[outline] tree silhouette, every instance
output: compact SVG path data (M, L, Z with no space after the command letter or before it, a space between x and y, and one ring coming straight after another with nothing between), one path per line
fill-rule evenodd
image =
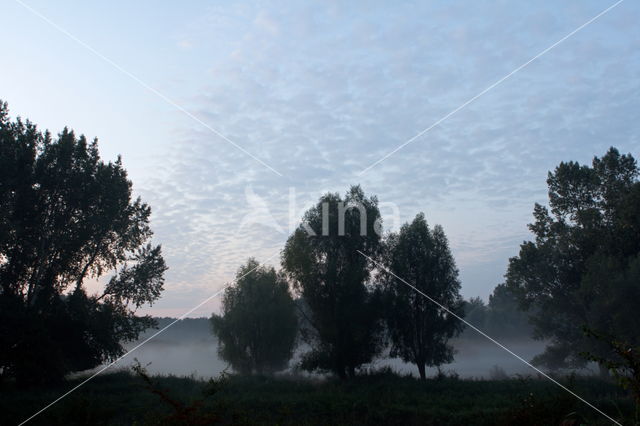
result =
M611 335L634 346L638 344L640 321L637 311L640 295L637 277L640 265L640 186L636 161L631 155L622 155L613 147L602 158L594 157L591 167L574 162L562 163L548 177L550 210L536 203L534 210L535 223L528 225L536 238L521 245L519 255L511 259L506 276L507 288L517 296L523 308L530 311L536 337L550 339L546 352L533 361L551 368L583 366L587 360L579 354L587 351L596 357L606 357L610 351L606 344L582 333L583 326L601 334Z
M238 269L236 283L225 290L222 316L213 315L211 319L212 327L219 340L218 354L237 371L246 374L259 373L271 373L286 368L295 348L298 322L294 303L288 288L288 284L282 275L277 274L274 268L262 266L255 259L249 259L247 263Z
M65 373L94 367L123 353L121 342L135 339L140 331L152 324L150 317L135 317L136 309L157 299L163 287L163 274L166 268L159 246L152 246L148 242L152 235L149 225L150 208L139 199L132 200L132 186L119 158L115 163L106 163L100 159L96 140L90 143L82 135L78 138L66 128L54 140L48 132L42 133L28 121L9 121L7 103L0 103L0 254L0 366L4 375L16 377L20 381L52 380L61 378ZM89 295L85 288L86 281L106 274L112 275L101 294Z
M381 248L381 239L379 235L380 215L375 197L366 197L360 186L353 186L343 199L337 194L327 194L321 197L318 203L306 212L302 224L288 239L283 252L282 264L308 309L304 309L307 322L303 328L303 337L312 349L303 356L302 367L308 370L330 371L342 378L353 377L358 366L371 361L381 350L383 345L379 300L367 285L372 265L358 251L370 256L376 256Z
M437 366L453 361L453 349L447 342L462 331L464 324L413 289L398 281L394 274L403 279L446 307L460 317L464 316L464 302L459 293L460 287L458 272L443 229L437 225L431 231L422 213L416 216L412 223L403 225L398 234L392 234L387 238L384 259L385 266L392 273L382 272L388 330L391 342L391 356L397 356L416 365L422 380L426 379L426 366Z
M524 312L520 309L516 295L504 284L499 284L494 288L493 292L489 297L489 302L487 306L487 326L486 331L495 337L505 337L512 338L530 336L532 330L527 313Z
M490 313L489 308L485 302L479 297L473 297L465 302L465 320L471 324L483 330L486 328L489 322Z

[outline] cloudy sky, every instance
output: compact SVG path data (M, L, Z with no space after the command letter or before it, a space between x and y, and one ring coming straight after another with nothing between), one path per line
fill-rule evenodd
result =
M103 158L112 159L121 153L136 190L153 208L153 227L170 266L164 296L150 311L159 315L180 315L230 281L237 266L250 255L277 266L284 241L309 205L326 191L344 193L351 184L361 184L366 193L378 195L387 230L393 230L422 210L431 224L441 224L449 237L461 274L463 295L487 297L504 274L508 259L529 236L527 229L534 202L546 203L546 173L563 160L589 161L612 145L640 157L640 4L625 0L485 93L488 88L604 11L616 1L482 2L203 2L58 2L2 0L0 11L3 45L0 55L0 98L8 102L13 116L23 116L56 133L66 125L99 141ZM424 130L432 128L373 167L369 167ZM217 308L216 299L193 314L206 315ZM443 117L483 92L481 96L440 122Z

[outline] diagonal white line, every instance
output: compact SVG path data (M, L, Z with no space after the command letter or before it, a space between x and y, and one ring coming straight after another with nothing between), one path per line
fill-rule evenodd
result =
M450 112L425 129L420 132L385 155L358 173L358 176L361 176L369 170L386 159L434 128L497 86L560 44L593 22L623 2L625 0L619 0L560 39L497 81Z
M446 307L434 299L400 277L395 274L387 268L376 261L359 250L356 251L380 268L388 273L418 293L423 296L443 310L480 334L521 361L552 382L578 399L596 411L604 416L615 424L622 426L620 423L578 395L524 359L496 340L494 339L478 328L450 310Z
M158 331L148 338L111 363L105 366L71 389L19 424L21 426L28 422L57 403L64 398L103 372L111 367L136 350L181 320L219 295L228 287L238 280L248 275L261 265L257 265L246 273L235 279L231 282L225 285L219 290L197 305L186 312L166 326ZM263 264L280 254L279 252L264 260Z
M218 131L206 123L165 95L146 83L135 75L125 69L118 64L72 34L21 0L15 0L15 1L41 19L95 55L135 81L143 87L156 95L166 102L209 130L242 152L255 160L282 178L284 176L276 170Z

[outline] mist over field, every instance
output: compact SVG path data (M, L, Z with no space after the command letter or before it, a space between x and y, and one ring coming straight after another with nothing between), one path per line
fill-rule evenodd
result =
M206 379L217 376L227 368L229 373L233 370L217 355L218 341L208 329L208 319L198 318L179 322L149 341L126 357L119 365L123 367L131 364L135 358L153 374L188 375ZM533 369L494 343L481 336L470 336L476 332L470 331L461 338L453 339L452 343L457 352L453 363L441 366L441 370L448 374L454 372L462 378L491 378L491 372L497 365L508 375L533 375L537 374ZM529 361L544 350L545 343L525 336L498 340L516 354ZM417 376L417 370L414 365L403 362L399 359L384 358L366 366L376 369L388 366L399 373ZM157 330L149 330L138 341L130 343L126 349L131 349L155 333ZM285 371L290 373L300 357L294 356L289 369ZM307 350L302 344L297 350L296 355ZM438 371L434 368L430 368L427 373L432 376Z

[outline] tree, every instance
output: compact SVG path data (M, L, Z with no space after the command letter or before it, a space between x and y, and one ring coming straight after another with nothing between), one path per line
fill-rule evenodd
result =
M223 315L212 315L211 320L212 328L219 340L218 354L237 371L244 374L257 374L272 373L286 368L295 348L298 322L294 301L291 296L287 282L282 274L277 274L273 267L260 266L256 260L251 259L237 271L236 284L225 289L222 307Z
M431 230L421 212L410 224L404 224L398 234L392 234L387 238L384 263L390 273L383 272L383 283L387 316L387 325L391 341L391 356L400 358L417 366L421 379L426 380L426 366L437 366L453 361L454 348L448 344L448 340L461 332L464 325L459 319L447 312L413 289L398 281L396 276L401 278L432 298L460 317L464 317L464 302L459 293L460 287L458 272L443 229L438 224Z
M292 281L296 290L304 300L308 308L306 333L302 336L311 348L303 357L301 366L308 370L330 371L342 378L353 377L358 367L371 361L382 350L383 344L379 299L369 284L371 264L361 253L373 257L377 256L381 248L380 228L381 220L376 197L366 197L360 186L353 186L343 199L337 194L324 194L316 205L307 211L299 228L289 237L283 251L282 266Z
M636 409L636 413L640 407L640 347L633 347L624 342L617 341L615 337L602 335L586 328L584 331L586 335L602 342L609 347L614 357L606 357L598 356L588 353L583 354L586 358L597 363L611 372L617 382L622 388L630 391L635 401Z
M150 207L138 199L132 200L132 185L120 161L106 163L99 158L97 139L90 143L82 135L78 138L66 128L54 140L48 132L42 133L28 121L9 121L7 103L0 103L0 253L0 365L4 376L12 376L20 381L51 380L61 379L67 372L91 368L124 354L122 342L136 339L139 332L153 324L150 317L135 317L136 309L157 299L162 291L165 266L160 247L149 244L152 232L149 226ZM89 295L85 287L87 279L96 279L106 274L112 275L101 294Z
M473 297L465 302L465 320L471 324L495 338L502 338L515 339L524 337L529 338L532 331L527 314L520 309L518 299L511 290L507 288L505 284L500 284L494 288L493 292L489 297L489 303L487 304L479 297ZM461 338L466 339L484 339L484 337L468 326L463 332Z
M465 304L465 316L467 321L477 327L483 330L485 329L489 321L489 308L485 302L479 297L471 297Z
M562 163L548 176L550 210L536 203L534 210L535 223L528 225L536 239L521 244L519 255L511 259L506 276L507 287L516 295L523 309L530 311L536 337L551 340L545 352L533 360L550 368L583 367L587 360L579 354L587 351L594 357L605 357L611 352L605 343L583 333L583 327L605 335L610 335L633 346L638 346L640 319L636 312L640 297L637 274L640 251L640 186L636 161L630 154L622 155L613 147L601 158L594 157L591 167L574 162Z
M528 315L519 308L518 300L515 294L504 284L500 284L495 287L493 292L489 297L489 302L487 308L487 330L493 337L506 337L513 338L525 336L530 336L532 330L529 322Z

